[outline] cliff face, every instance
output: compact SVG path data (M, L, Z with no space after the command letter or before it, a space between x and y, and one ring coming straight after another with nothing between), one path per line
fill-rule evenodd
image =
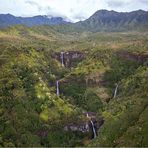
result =
M121 52L117 52L117 55L123 59L125 59L130 61L137 62L142 64L146 62L148 62L148 56L146 53L145 55L134 53L136 54L132 53L131 53L127 51L119 51Z
M85 53L84 52L76 51L68 51L66 52L57 52L52 54L52 58L56 59L58 61L62 64L62 60L63 61L63 65L68 68L74 67L81 61L85 58Z
M86 133L89 137L91 134L92 139L94 137L93 134L93 127L96 132L97 135L97 132L103 124L104 122L104 121L103 117L99 116L94 112L86 112L82 114L83 118L78 122L70 123L64 127L64 130L67 131L74 131L72 132L78 131L84 133Z

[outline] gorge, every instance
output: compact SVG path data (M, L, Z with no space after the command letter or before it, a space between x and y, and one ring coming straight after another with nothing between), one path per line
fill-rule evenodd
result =
M67 31L68 28L64 26L34 26L30 27L24 26L13 26L6 28L0 29L0 108L0 147L148 147L147 137L148 89L148 54L147 50L148 44L147 40L148 33L135 31L125 32L75 32Z
M96 138L97 136L97 130L99 130L99 128L103 125L99 126L98 128L97 124L100 124L100 122L103 124L104 122L103 117L101 121L99 121L97 121L96 113L87 112L84 114L88 119L89 120L79 125L79 122L78 124L70 123L70 125L65 126L64 129L65 131L69 131L69 130L74 132L79 131L83 133L84 133L87 132L85 133L92 131L89 129L92 129L93 136L91 137ZM75 68L71 66L74 65L75 65L74 62L78 64L80 61L84 60L85 57L83 53L82 52L74 51L69 51L65 52L61 51L63 52L55 53L51 56L57 60L57 61L61 62L61 66L61 67L66 68L66 67L69 68ZM56 80L56 93L58 97L60 94L60 83L61 85L63 84L59 82L61 81L60 80ZM93 120L91 119L92 117L93 119ZM63 79L65 78L60 78ZM117 93L116 91L115 93ZM61 61L60 60L61 58Z

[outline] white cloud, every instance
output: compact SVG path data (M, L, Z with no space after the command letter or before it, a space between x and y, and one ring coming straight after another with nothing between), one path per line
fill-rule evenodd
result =
M100 9L104 9L120 11L130 11L140 9L148 10L148 0L0 0L0 13L10 13L17 16L25 16L44 15L63 16L65 16L74 21L77 21L85 19L92 15L94 12Z

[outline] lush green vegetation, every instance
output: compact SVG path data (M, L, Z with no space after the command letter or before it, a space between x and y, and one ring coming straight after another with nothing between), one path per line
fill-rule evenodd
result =
M139 62L135 60L129 59L122 55L116 54L120 51L127 51L133 54L148 55L148 42L147 33L132 32L118 33L96 33L84 32L80 34L76 33L70 34L62 34L57 31L57 28L46 26L28 28L24 26L16 26L0 30L0 119L0 145L5 147L14 146L20 147L23 146L73 146L132 146L148 146L147 137L148 139L148 122L147 118L148 92L148 65L147 61ZM68 131L64 131L64 127L71 123L80 123L86 120L82 113L84 111L91 111L104 117L105 122L99 131L99 136L90 142L90 133L85 133ZM53 52L59 52L65 50L78 50L85 51L85 59L74 68L68 69L62 67L59 61L50 57ZM60 90L61 94L58 98L56 94L55 81L60 78ZM119 86L117 97L113 99L113 95L116 82Z

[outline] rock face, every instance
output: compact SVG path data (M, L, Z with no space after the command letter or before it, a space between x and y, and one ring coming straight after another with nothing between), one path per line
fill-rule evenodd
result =
M89 118L89 119L88 123L91 130L92 130L91 120L93 122L95 130L98 131L102 125L103 125L104 121L103 117L98 117L96 113L94 112L85 112L84 115Z
M85 58L85 53L84 52L76 51L69 51L65 52L57 52L52 54L52 58L56 59L57 60L63 65L68 68L74 67L81 61Z
M120 51L116 53L118 56L122 58L130 61L137 62L142 64L146 62L148 62L148 55L144 55L135 53L131 53L127 51Z
M78 125L74 124L70 124L64 127L64 130L67 131L79 131L84 133L89 132L90 128L88 123L82 123Z
M102 125L103 125L104 121L105 120L101 117L98 118L96 114L97 113L91 112L86 112L82 114L84 115L84 116L88 118L89 116L89 120L88 120L85 122L83 122L76 124L71 123L71 124L65 126L64 129L66 131L71 131L75 132L78 131L84 133L91 132L93 131L92 127L93 128L91 123L92 121L96 132L97 134L97 132Z

